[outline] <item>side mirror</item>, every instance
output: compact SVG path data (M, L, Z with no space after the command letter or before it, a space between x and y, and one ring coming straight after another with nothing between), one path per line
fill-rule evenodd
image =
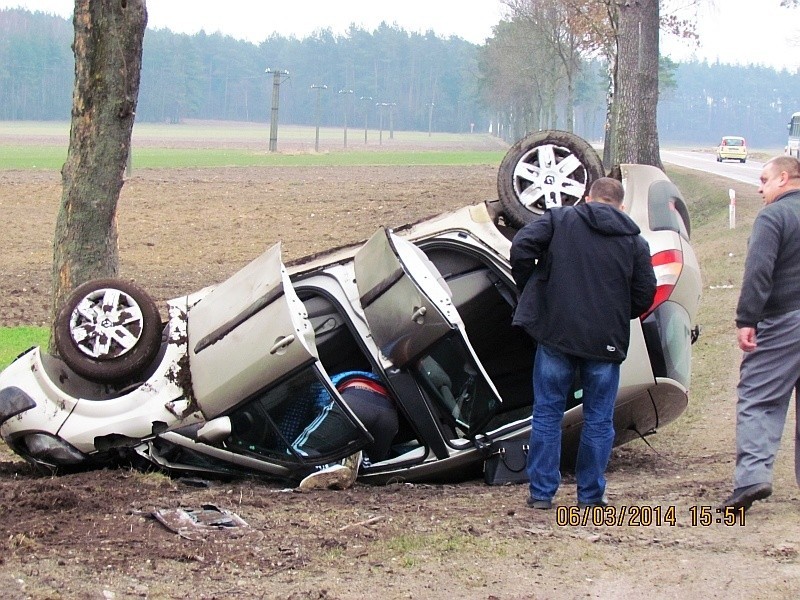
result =
M232 429L230 418L226 416L216 418L204 424L197 432L197 440L204 443L212 444L221 442L226 439L231 435Z

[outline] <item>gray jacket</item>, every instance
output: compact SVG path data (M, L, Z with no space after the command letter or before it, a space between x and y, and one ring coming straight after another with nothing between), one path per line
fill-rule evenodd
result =
M761 210L755 220L749 240L743 281L736 314L736 327L755 327L759 321L800 309L800 190L794 190L780 196Z

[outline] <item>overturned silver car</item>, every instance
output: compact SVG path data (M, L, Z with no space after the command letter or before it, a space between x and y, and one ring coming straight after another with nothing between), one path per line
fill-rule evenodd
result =
M60 313L56 325L57 358L35 348L23 354L0 375L0 435L13 450L36 465L61 471L130 461L182 473L245 474L296 481L318 468L370 447L382 433L369 426L336 383L341 373L361 373L367 388L378 386L397 414L382 450L361 465L359 479L368 482L451 480L474 476L497 440L529 437L531 413L533 343L510 323L517 297L507 257L515 230L551 206L581 202L591 179L603 175L599 159L584 141L563 132L539 132L518 142L508 153L498 174L498 200L483 202L411 225L377 231L366 243L283 265L278 244L221 284L169 301L166 323L148 293L128 281L91 281L76 289ZM621 165L626 209L650 244L658 285L655 302L645 315L631 321L631 345L622 369L615 413L616 445L643 436L676 419L687 406L692 347L701 287L699 267L691 247L688 211L681 194L659 169L642 165ZM580 382L576 382L564 421L564 458L574 457L582 420ZM337 420L327 436L308 435L329 413Z

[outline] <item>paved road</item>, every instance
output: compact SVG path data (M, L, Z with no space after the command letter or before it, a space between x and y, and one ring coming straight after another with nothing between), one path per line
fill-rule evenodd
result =
M738 162L727 162L717 163L715 154L692 151L662 150L661 157L663 162L727 177L741 182L758 186L760 174L764 163L750 160L743 164Z

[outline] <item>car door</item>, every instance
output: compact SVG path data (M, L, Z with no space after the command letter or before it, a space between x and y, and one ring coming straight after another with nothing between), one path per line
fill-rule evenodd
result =
M435 411L458 437L471 437L482 432L502 402L496 389L477 358L464 330L461 318L453 304L446 284L436 268L418 247L382 228L354 256L354 265L360 303L374 339L383 354L396 368L412 373Z
M315 362L313 332L305 316L305 308L294 292L280 258L280 244L276 244L227 280L214 288L188 311L188 342L192 389L198 405L206 418L212 418L228 410L257 391L305 364Z
M230 437L225 442L227 448L255 457L316 464L346 456L368 443L371 437L339 395L318 358L313 331L304 305L294 290L280 256L280 244L276 245L204 296L188 312L188 343L192 390L196 403L207 420L226 415L231 421ZM335 438L317 439L312 447L295 442L322 414L330 412L340 425Z

